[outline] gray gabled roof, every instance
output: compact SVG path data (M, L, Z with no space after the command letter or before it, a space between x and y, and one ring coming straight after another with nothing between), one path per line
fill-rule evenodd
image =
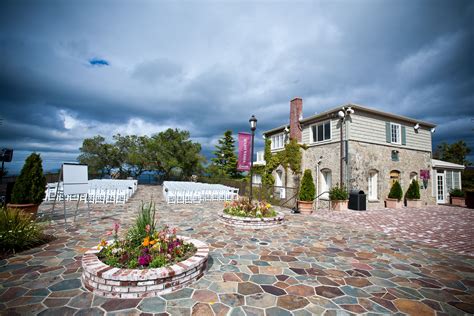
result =
M440 160L434 159L432 159L432 164L433 168L437 168L452 169L464 170L466 166Z
M343 107L352 107L356 112L357 110L386 117L416 124L417 123L421 125L430 128L437 126L432 123L419 120L412 118L378 110L368 107L351 103L346 104L335 107L328 110L308 117L301 120L300 121L301 124L305 124L322 119L326 119L332 115L338 112ZM263 135L283 131L285 127L289 127L289 123L263 132Z

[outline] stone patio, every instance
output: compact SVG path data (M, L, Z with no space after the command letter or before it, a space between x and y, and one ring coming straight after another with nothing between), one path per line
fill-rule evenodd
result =
M428 207L421 210L392 210L361 212L349 211L336 214L321 210L313 216L294 215L285 210L285 224L274 229L256 230L242 230L221 224L216 220L223 203L172 205L164 204L159 186L140 186L136 195L125 205L93 205L92 222L88 224L84 206L76 224L64 227L60 209L48 228L58 239L42 248L35 248L0 262L0 311L2 315L31 314L50 315L148 315L152 314L189 315L334 315L369 314L463 315L474 312L474 260L472 246L474 221L471 210L446 207ZM157 203L158 222L179 228L179 233L207 242L210 247L210 259L207 274L196 283L173 293L154 298L120 300L104 298L90 294L81 284L81 256L89 248L97 244L118 220L125 230L134 219L141 202L153 200ZM52 205L41 205L41 211L47 215Z

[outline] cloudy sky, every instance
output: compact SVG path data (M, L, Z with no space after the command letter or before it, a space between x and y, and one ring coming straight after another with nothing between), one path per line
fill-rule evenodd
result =
M433 142L466 140L474 151L474 36L474 1L456 1L229 1L22 1L0 2L0 146L15 148L14 162L6 165L12 174L20 168L27 154L33 151L41 152L47 170L59 168L61 162L75 160L83 138L100 134L110 139L113 134L154 134L170 127L189 130L194 140L202 144L204 154L209 157L217 140L227 128L235 132L248 130L248 118L254 113L258 119L258 130L262 131L288 122L289 100L296 96L303 97L305 117L348 101L439 124ZM261 147L263 140L259 135L257 144Z

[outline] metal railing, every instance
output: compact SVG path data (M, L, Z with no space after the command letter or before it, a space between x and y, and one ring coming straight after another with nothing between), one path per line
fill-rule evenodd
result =
M272 204L291 209L295 207L297 203L298 190L297 188L281 186L275 186L259 184L253 184L253 199L261 201L266 201ZM239 195L242 196L249 197L250 183L243 180L232 179L214 178L200 177L198 181L206 183L221 184L237 188L239 189Z

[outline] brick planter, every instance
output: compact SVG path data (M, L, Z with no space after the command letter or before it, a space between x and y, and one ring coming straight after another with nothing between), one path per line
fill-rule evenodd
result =
M182 236L177 237L193 244L197 249L195 255L188 259L168 267L148 269L123 269L111 267L100 261L96 254L100 251L96 247L91 249L85 253L82 259L82 266L83 270L82 279L85 288L97 295L108 297L128 299L133 298L140 298L156 296L172 292L184 287L200 278L203 274L207 266L209 251L208 245L198 240Z
M273 217L265 218L241 217L228 215L223 212L219 213L219 220L226 225L235 226L235 227L251 229L261 229L274 227L278 227L283 223L284 219L284 215L277 211L277 216Z

